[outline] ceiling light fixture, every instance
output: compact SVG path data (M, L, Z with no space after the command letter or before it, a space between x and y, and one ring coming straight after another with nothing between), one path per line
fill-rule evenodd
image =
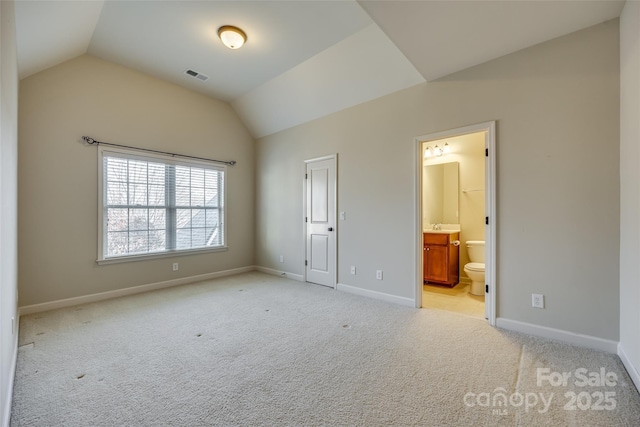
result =
M218 29L218 34L221 40L224 45L231 49L237 49L243 46L247 38L245 33L240 29L236 27L228 25L224 25Z

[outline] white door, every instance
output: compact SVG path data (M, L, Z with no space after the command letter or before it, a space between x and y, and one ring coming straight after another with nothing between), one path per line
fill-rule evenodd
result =
M305 214L306 234L306 281L335 288L336 282L336 157L306 161L306 210Z

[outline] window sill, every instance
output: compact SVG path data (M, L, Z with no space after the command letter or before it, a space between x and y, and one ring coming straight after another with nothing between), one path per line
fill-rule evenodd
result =
M181 256L193 255L207 253L228 251L227 245L222 247L210 248L204 248L185 250L178 250L149 254L133 255L129 256L105 258L96 260L97 265L105 265L149 260L165 258L171 258Z

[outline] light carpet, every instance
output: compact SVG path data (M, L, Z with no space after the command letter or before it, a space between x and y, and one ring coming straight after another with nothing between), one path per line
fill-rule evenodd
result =
M501 426L640 426L640 397L617 356L493 328L484 321L438 310L409 308L255 272L22 317L11 423L15 426ZM583 376L593 380L604 371L606 383L581 385ZM551 385L563 373L570 373L567 384ZM577 397L571 409L572 392Z

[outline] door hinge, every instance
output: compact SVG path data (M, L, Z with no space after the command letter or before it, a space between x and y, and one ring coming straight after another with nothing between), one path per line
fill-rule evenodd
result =
M309 179L308 178L308 174L305 173L305 180Z
M308 221L308 217L305 217L305 223L309 222Z
M489 225L489 218L487 217L485 217L485 224L488 225Z
M489 286L487 283L485 286L485 292L488 293L489 293Z
M488 148L485 148L485 156L488 157Z
M308 262L309 261L305 260L305 266L308 266Z

